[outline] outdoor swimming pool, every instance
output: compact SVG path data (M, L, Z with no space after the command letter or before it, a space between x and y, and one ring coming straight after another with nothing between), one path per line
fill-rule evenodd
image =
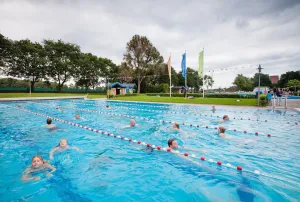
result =
M300 113L295 111L276 111L243 107L217 107L215 114L210 110L212 106L203 106L138 103L106 101L64 100L51 100L32 102L0 102L0 201L145 201L290 201L297 201L300 197L300 139L299 135L300 123ZM48 178L41 174L41 181L21 182L22 173L31 163L32 156L39 154L48 161L50 150L58 144L61 138L68 139L69 144L81 148L84 152L68 151L56 154L50 163L58 169ZM176 138L181 146L205 150L205 153L193 152L181 149L181 154L186 152L188 156L184 158L161 149L167 146L168 138ZM44 127L46 119L43 115L59 119L53 121L61 130L50 131ZM226 126L229 139L221 139L214 128L219 125ZM226 123L218 124L218 122L225 113L232 119ZM170 122L180 122L181 131L174 131ZM132 128L128 127L130 119L136 119L137 126ZM85 119L74 120L76 112ZM61 106L64 112L57 110L55 106ZM17 108L18 103L22 103L22 109ZM106 103L110 105L110 109L105 108ZM237 166L241 166L242 171L237 170ZM218 160L223 165L217 165ZM203 162L200 157L206 158ZM162 147L158 151L157 146Z

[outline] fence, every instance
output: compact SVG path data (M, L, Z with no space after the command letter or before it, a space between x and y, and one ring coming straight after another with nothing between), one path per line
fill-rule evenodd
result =
M106 92L104 89L92 90L79 89L62 89L62 91L60 93L96 93L106 94ZM5 93L3 92L10 93L14 93L18 92L27 93L29 92L29 88L25 88L11 87L0 87L0 93ZM54 88L34 88L34 91L32 92L41 93L54 93L58 91Z

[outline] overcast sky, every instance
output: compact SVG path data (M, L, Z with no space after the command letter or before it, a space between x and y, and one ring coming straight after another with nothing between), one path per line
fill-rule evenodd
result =
M289 71L300 70L300 0L290 0L246 1L238 0L208 1L192 0L187 1L167 0L102 0L97 1L83 0L38 0L34 1L18 0L0 0L0 33L11 39L16 40L27 38L31 40L40 42L44 39L60 39L80 45L82 52L90 52L98 56L109 58L119 65L122 60L126 45L133 35L138 34L147 36L160 52L166 61L172 52L172 65L176 70L180 71L181 55L187 50L187 66L197 69L199 52L204 48L204 73L211 75L211 70L215 70L213 77L215 81L214 87L230 87L237 73L241 73L247 76L253 76L259 63L263 66L263 73L276 75ZM228 69L223 72L219 69Z

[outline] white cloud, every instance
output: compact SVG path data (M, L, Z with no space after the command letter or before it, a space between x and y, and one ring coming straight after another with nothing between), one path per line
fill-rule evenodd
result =
M162 54L166 61L171 51L172 55L172 65L180 71L181 55L187 49L187 65L196 69L198 54L205 47L205 72L214 69L230 69L244 66L244 69L221 71L214 71L215 87L221 87L230 86L238 72L251 77L255 73L257 65L261 64L265 72L273 75L300 69L300 37L299 33L300 27L300 4L293 0L267 2L267 1L209 1L160 1L156 0L140 1L136 0L128 1L116 0L112 1L25 1L1 1L0 6L0 31L3 35L16 40L28 38L34 41L41 41L45 38L58 39L78 44L84 52L89 52L102 57L108 57L118 64L123 60L123 54L127 43L134 34L146 35Z

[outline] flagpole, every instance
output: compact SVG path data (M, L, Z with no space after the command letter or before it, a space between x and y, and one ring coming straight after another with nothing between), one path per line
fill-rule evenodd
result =
M187 98L187 66L184 68L186 68L185 73L185 91L186 95L185 93L185 98ZM185 51L185 60L186 58L186 49Z
M171 96L171 71L170 69L169 76L170 84L169 89L170 87L170 98ZM171 62L171 52L169 58L170 60L170 64ZM171 64L170 65L171 67Z
M204 46L203 49L203 60L202 58L203 62L202 72L203 80L203 99L204 97Z

